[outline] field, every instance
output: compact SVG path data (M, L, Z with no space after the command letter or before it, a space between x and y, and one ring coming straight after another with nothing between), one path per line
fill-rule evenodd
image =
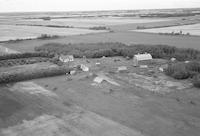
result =
M5 41L19 39L23 39L36 38L40 36L42 34L55 35L62 36L73 35L77 35L91 33L96 33L96 31L92 30L83 29L73 28L51 28L36 26L24 26L6 25L0 25L0 32L1 30L0 37L0 41ZM97 32L104 32L106 31L100 30ZM5 29L6 28L8 29Z
M199 34L199 9L172 10L113 11L89 12L58 12L36 13L10 13L0 14L0 82L0 136L116 136L199 136L200 132L200 97L199 88L195 87L193 83L193 79L189 78L182 80L178 80L166 74L166 68L175 65L186 64L185 60L195 61L199 64L200 39L198 35L192 35L193 28ZM150 33L133 31L131 30L145 31L149 29L139 30L137 26L148 28L161 29L165 30L180 29L184 32L190 31L191 35L161 35L157 33ZM139 62L139 66L134 67L132 58L136 53L150 52L153 56L153 60ZM74 61L66 63L61 62L59 59L60 54L74 55ZM91 27L98 27L107 30L91 30ZM42 34L48 34L46 38L37 38ZM173 56L178 59L174 62L170 60ZM83 69L84 66L88 67L88 71ZM199 66L193 71L199 71ZM59 37L50 37L55 34ZM125 70L120 70L120 68L125 68Z
M150 29L138 30L134 30L132 31L140 32L155 33L170 33L174 32L175 33L179 33L181 30L183 34L185 34L189 33L191 35L198 35L196 36L200 35L199 28L200 28L200 24L194 24L192 25L186 25L178 26L170 27L158 28Z
M41 19L34 19L22 20L21 22L17 22L17 24L24 24L41 25L51 25L66 26L70 26L77 27L86 28L94 26L104 26L115 25L130 24L143 23L158 22L167 21L171 19L147 19L133 18L129 18L111 17L110 18L104 17L97 17L95 18L85 18L81 19L77 18L55 19L50 20L52 21L44 21Z
M116 33L111 33L91 34L74 36L70 36L63 38L52 39L46 40L35 40L18 42L10 43L3 43L1 44L12 49L23 52L27 52L34 51L34 48L38 46L42 46L43 44L50 43L55 43L53 42L65 44L68 43L88 43L107 42L119 42L127 44L137 44L154 45L158 45L158 44L175 46L179 48L189 48L200 49L199 42L200 44L200 38L195 36L169 36L154 34L143 33L131 32L114 32Z
M110 17L106 17L82 18L84 19L76 18L55 18L50 20L36 19L38 18L32 19L23 19L28 17L26 16L15 16L16 20L14 20L14 17L5 17L5 19L3 15L1 19L0 17L0 41L6 41L18 39L25 39L36 38L42 34L54 35L63 36L74 35L78 35L91 33L108 32L104 30L101 30L95 31L88 28L94 27L105 26L114 25L118 25L130 23L143 23L158 22L167 21L171 19L148 19L132 18Z

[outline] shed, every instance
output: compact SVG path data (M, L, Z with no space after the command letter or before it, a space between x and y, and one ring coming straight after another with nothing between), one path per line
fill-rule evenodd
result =
M190 61L186 61L183 63L187 63L186 64L190 63Z
M159 67L159 71L164 72L164 69L161 67Z
M104 81L105 81L113 85L120 86L120 84L119 84L112 79L103 74L97 74L97 75L96 79L95 77L93 81L96 83L100 84L101 83Z
M59 59L60 61L65 63L74 61L74 56L72 55L60 55Z
M146 65L140 65L140 68L148 68L148 66Z
M170 59L172 62L176 61L176 58L172 58Z
M134 66L138 66L138 62L141 61L152 60L152 55L148 53L143 53L145 54L140 54L134 55L133 62L134 62Z
M99 84L103 82L105 80L101 77L96 76L98 77L94 78L94 80L93 81Z
M89 71L89 67L86 66L82 64L81 63L80 68L83 69L81 70L85 72Z
M127 71L127 67L125 66L121 66L119 67L118 68L118 72L123 71Z

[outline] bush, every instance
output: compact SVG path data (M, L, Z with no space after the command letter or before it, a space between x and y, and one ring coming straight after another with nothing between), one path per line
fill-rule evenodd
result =
M188 71L183 63L179 63L175 64L169 65L167 69L165 69L165 71L166 75L170 76L176 79L186 79L190 77L190 72Z
M172 77L176 79L187 79L191 76L189 72L190 71L188 71L185 69L181 69L177 71L175 71L172 75Z
M198 88L200 88L200 74L199 74L195 76L192 81L194 86Z
M165 71L166 75L170 76L176 79L183 79L192 78L196 75L200 73L200 63L195 61L193 62L186 63L180 62L173 64L169 65L167 69L165 69Z

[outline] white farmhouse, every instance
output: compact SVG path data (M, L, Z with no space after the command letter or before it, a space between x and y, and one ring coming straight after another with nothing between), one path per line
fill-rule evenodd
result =
M145 54L140 54L134 55L133 62L134 62L134 66L138 66L138 62L141 61L152 60L152 55L148 53L143 53Z
M65 63L74 61L74 59L73 55L61 55L59 58L60 61Z

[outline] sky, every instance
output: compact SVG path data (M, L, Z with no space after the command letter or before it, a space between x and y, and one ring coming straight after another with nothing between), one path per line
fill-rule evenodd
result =
M172 8L185 8L200 7L200 0L0 0L0 12L21 12L28 11L26 12L39 11L80 11L101 10L123 10L127 9L131 10L138 9L151 9Z

